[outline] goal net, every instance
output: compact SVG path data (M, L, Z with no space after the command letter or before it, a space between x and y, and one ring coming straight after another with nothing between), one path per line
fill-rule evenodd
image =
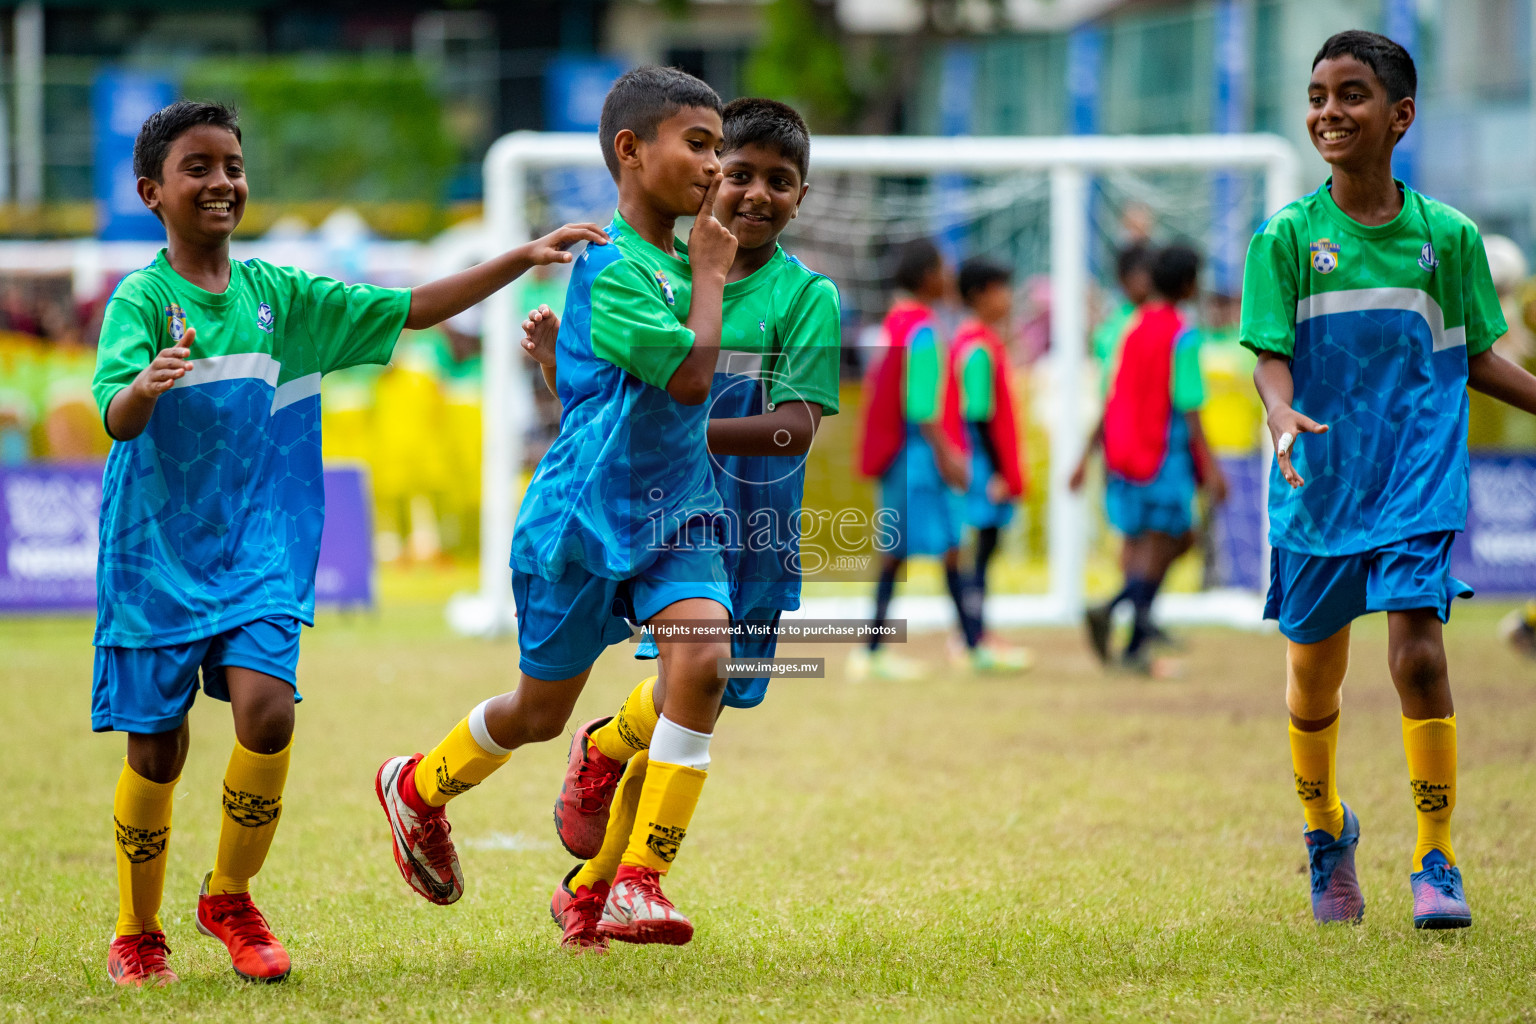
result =
M809 196L782 239L784 247L838 284L843 312L842 414L827 418L806 463L806 517L872 504L873 487L853 474L862 371L878 356L878 324L891 299L891 257L905 241L932 237L953 260L983 255L1014 270L1016 329L1010 339L1031 488L1007 537L1005 570L994 575L987 620L996 625L1065 624L1079 619L1089 590L1114 569L1094 487L1075 494L1066 483L1101 406L1100 370L1089 337L1115 301L1115 252L1130 236L1149 234L1153 243L1187 239L1205 254L1204 288L1214 297L1214 317L1235 315L1243 251L1257 224L1297 194L1298 163L1290 144L1267 134L1139 137L820 137L813 141ZM561 293L562 273L488 299L484 324L484 432L480 588L451 602L449 618L463 633L496 634L515 624L507 557L525 469L547 443L553 412L519 344L525 304ZM488 251L504 251L564 221L609 219L615 194L592 135L519 132L498 139L484 162ZM1256 624L1267 559L1262 540L1263 473L1254 436L1252 459L1235 461L1231 510L1216 517L1201 587L1165 595L1158 609L1167 620ZM868 614L871 562L865 555L835 547L805 566L805 614L850 619ZM946 601L914 585L894 611L916 627L948 621Z

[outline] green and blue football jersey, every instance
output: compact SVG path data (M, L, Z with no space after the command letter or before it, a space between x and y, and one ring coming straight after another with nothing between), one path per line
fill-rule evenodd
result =
M1302 435L1293 449L1293 463L1307 484L1293 491L1274 467L1269 486L1270 541L1276 548L1329 557L1359 553L1417 535L1466 528L1468 476L1466 443L1468 359L1488 349L1506 330L1479 233L1472 222L1456 210L1402 186L1403 208L1391 222L1378 226L1360 225L1341 211L1332 199L1330 182L1274 214L1252 241L1247 258L1242 299L1241 342L1255 352L1272 352L1290 359L1295 386L1294 408L1331 429L1324 435Z
M114 444L105 469L100 526L96 646L151 647L192 642L274 614L313 623L315 573L324 514L319 396L321 374L357 364L386 362L410 308L409 290L350 285L256 260L232 263L228 289L211 293L184 280L170 267L163 249L151 265L125 277L106 306L93 389L103 418L113 397L189 328L196 328L191 371L160 396L145 431L131 440Z
M837 414L841 336L839 298L833 281L810 270L779 247L769 262L746 278L727 284L724 292L722 346L709 404L711 418L762 415L786 400L820 404L824 416ZM714 480L733 536L726 538L725 560L733 591L732 612L739 617L759 609L793 610L799 607L801 568L799 547L806 455L764 456L711 455Z
M610 244L587 247L574 263L557 340L556 392L562 403L560 433L539 463L522 501L513 537L511 567L557 581L573 563L596 576L619 580L632 578L650 566L692 517L718 515L721 505L710 470L706 438L709 403L689 407L673 399L664 389L693 346L694 334L686 326L691 296L690 267L684 258L668 254L644 240L616 213L608 229Z

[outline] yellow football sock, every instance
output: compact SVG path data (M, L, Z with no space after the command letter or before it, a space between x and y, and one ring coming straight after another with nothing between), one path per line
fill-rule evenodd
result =
M1289 727L1290 744L1297 795L1301 801L1308 830L1322 829L1337 839L1343 827L1344 815L1336 784L1336 757L1338 734L1338 718L1322 729L1310 732L1299 730L1292 721Z
M681 765L650 761L639 796L634 827L621 858L621 865L651 868L664 874L668 871L685 836L708 773L697 769Z
M1457 735L1455 720L1453 714L1450 718L1421 720L1402 718L1403 738L1417 820L1418 834L1412 861L1414 871L1422 870L1422 858L1432 850L1439 850L1453 867L1456 862L1450 839L1450 819L1456 803Z
M653 676L644 680L627 696L616 715L606 724L591 733L591 741L601 752L613 759L623 761L648 748L659 720L659 713L654 704L654 688L658 677Z
M120 936L163 930L158 914L162 899L174 792L177 780L167 783L155 783L135 773L125 760L115 791L113 811L119 896L119 914L115 934Z
M637 816L640 796L647 775L648 753L642 750L629 761L614 798L601 849L597 855L586 862L568 883L573 892L582 886L591 887L600 881L612 883L630 839Z
M430 806L439 807L482 782L510 758L510 750L489 751L478 742L472 729L470 717L457 724L452 731L417 764L414 779L419 795Z
M259 754L246 749L237 740L231 755L223 782L222 817L217 855L209 886L210 895L248 892L250 879L258 873L268 853L282 810L282 796L288 772L292 742L274 754Z

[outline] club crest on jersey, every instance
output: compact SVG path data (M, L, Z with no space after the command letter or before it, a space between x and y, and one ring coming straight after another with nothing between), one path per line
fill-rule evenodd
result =
M657 270L654 275L662 290L664 298L668 305L675 305L675 294L669 281L664 272Z
M1321 238L1310 245L1311 257L1311 264L1314 270L1321 274L1328 274L1337 269L1340 246L1326 238Z
M258 307L256 321L258 328L269 335L273 331L275 319L271 306L266 302L261 302Z
M1426 242L1422 247L1420 256L1417 262L1420 268L1428 273L1433 273L1438 266L1439 262L1435 255L1432 243Z
M178 304L171 304L166 307L165 312L167 319L169 335L174 343L180 343L186 331L186 321L183 309Z

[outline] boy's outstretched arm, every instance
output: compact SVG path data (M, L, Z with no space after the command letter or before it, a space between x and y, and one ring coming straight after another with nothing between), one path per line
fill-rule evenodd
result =
M534 266L570 262L575 258L567 249L576 243L607 244L609 238L598 225L590 223L565 225L546 235L461 272L411 289L411 304L404 325L407 329L418 330L433 326L480 302Z
M1469 387L1536 416L1536 376L1490 349L1469 359Z
M1288 358L1274 353L1261 351L1254 373L1255 384L1267 411L1267 425L1271 433L1279 466L1284 478L1293 489L1301 487L1305 482L1292 466L1291 449L1302 433L1326 433L1329 429L1327 424L1319 424L1292 408L1291 403L1294 397L1294 383Z
M1082 455L1069 477L1068 485L1070 490L1074 492L1081 490L1086 480L1088 464L1093 452L1100 448L1103 442L1104 420L1101 416L1089 437Z
M692 349L668 380L666 389L673 399L687 405L703 404L709 396L719 352L723 319L722 313L723 291L737 246L737 240L713 214L714 202L724 177L717 172L706 192L690 232L688 250L692 287L689 315L685 326L695 334Z
M195 337L195 328L188 328L179 345L160 351L150 365L140 372L129 385L120 389L111 399L105 417L106 430L115 441L128 441L136 437L146 428L159 397L171 388L175 382L193 369L193 364L188 360Z

